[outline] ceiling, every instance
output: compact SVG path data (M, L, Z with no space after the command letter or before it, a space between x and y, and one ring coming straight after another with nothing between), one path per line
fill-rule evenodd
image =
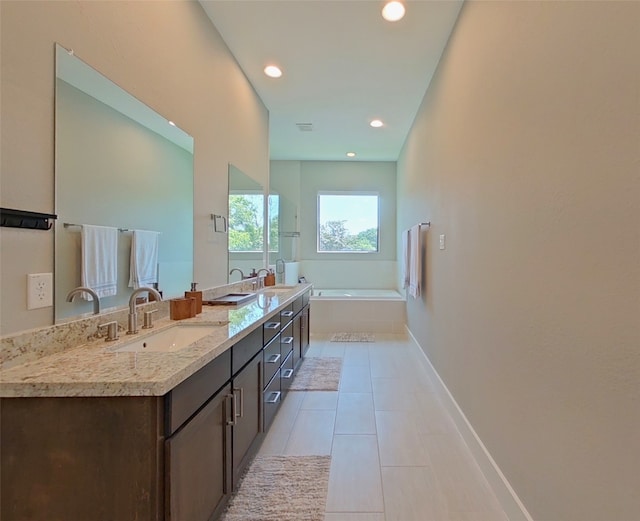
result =
M351 150L357 154L352 160L369 161L393 161L397 159L461 8L462 0L405 0L406 16L398 22L387 22L381 16L382 0L200 0L201 5L225 41L249 80L269 111L270 155L271 160L350 160L345 154ZM267 64L277 64L283 71L283 77L276 79L267 78L262 71ZM371 128L368 123L377 117L385 123L381 128ZM313 130L300 130L298 124L310 124Z

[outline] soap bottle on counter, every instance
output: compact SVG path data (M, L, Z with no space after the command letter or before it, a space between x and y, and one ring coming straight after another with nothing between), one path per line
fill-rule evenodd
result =
M196 303L196 314L202 313L202 291L196 290L197 283L191 282L191 291L185 291L185 298L194 298Z

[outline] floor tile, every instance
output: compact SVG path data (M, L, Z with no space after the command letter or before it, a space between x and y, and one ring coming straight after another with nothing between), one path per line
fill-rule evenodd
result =
M324 521L385 521L385 517L384 513L349 513L342 512L338 513L326 513L325 516Z
M326 509L327 512L384 512L384 507L382 496L382 487L376 435L336 435L334 439Z
M424 467L382 467L382 474L386 521L448 521L440 493L431 469Z
M381 466L426 466L430 464L428 453L425 449L420 435L410 412L398 411L375 411Z
M300 409L292 428L291 432L284 450L284 455L329 455L331 451L333 436L335 417L335 411L331 410L306 410Z
M335 434L376 434L376 427L372 393L340 393L338 402L335 427Z
M310 391L305 393L306 395L300 407L301 409L330 410L336 411L338 400L338 391Z
M370 371L368 366L352 365L343 366L340 384L340 392L355 393L370 393L372 392Z

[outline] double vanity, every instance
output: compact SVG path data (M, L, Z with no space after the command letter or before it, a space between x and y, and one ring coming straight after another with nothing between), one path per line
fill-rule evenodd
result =
M148 521L211 521L218 518L265 435L309 345L309 300L311 285L303 284L287 287L273 286L257 293L255 298L239 306L205 306L197 317L180 321L158 318L154 328L110 342L97 339L2 369L0 382L2 498L0 516L3 520L94 521L133 520Z

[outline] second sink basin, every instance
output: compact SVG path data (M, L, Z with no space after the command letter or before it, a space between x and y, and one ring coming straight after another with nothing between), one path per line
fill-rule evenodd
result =
M216 330L216 326L204 325L176 325L171 327L143 337L138 340L128 343L114 350L114 352L171 352L178 351L189 346L198 340L208 335Z

